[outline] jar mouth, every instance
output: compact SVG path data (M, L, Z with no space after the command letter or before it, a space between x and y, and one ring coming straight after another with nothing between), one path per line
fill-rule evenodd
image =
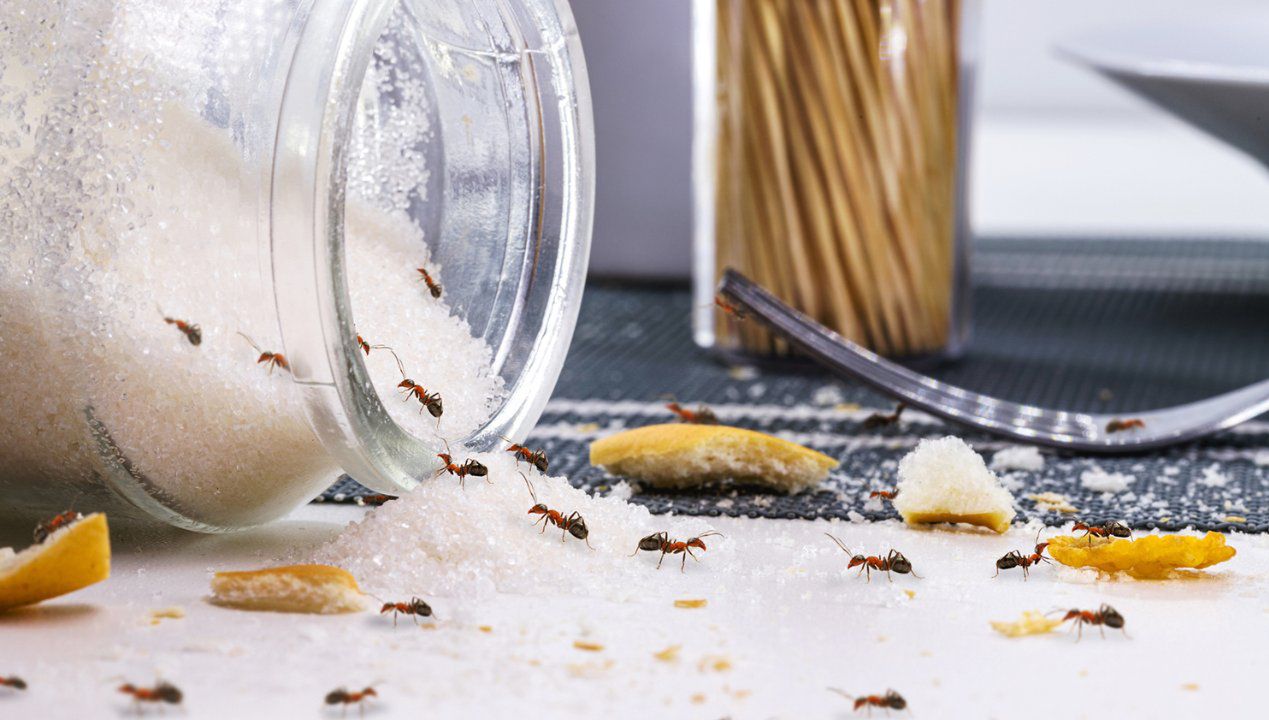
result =
M484 17L477 2L403 0L317 1L299 34L284 88L272 169L270 230L272 277L283 344L311 426L325 448L348 474L375 491L391 493L412 489L438 468L437 454L450 444L485 451L505 437L519 441L536 423L558 378L577 317L588 256L593 210L593 131L582 51L567 7L545 0L491 1ZM432 139L425 154L426 178L403 209L419 227L429 255L445 269L446 303L488 347L490 364L505 389L487 417L456 437L441 428L429 437L398 422L381 399L359 341L350 283L349 202L366 188L348 185L354 145L364 140L364 111L382 95L372 75L405 53L381 52L388 33L419 51ZM483 122L482 152L468 151L472 121ZM441 16L451 4L455 21L443 26L419 18ZM398 186L406 169L387 178Z

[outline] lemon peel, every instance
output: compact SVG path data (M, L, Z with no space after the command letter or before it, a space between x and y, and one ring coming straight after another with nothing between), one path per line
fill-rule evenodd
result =
M109 578L111 555L108 524L104 513L94 513L57 530L41 543L30 547L18 553L0 553L0 611L29 605L64 595Z

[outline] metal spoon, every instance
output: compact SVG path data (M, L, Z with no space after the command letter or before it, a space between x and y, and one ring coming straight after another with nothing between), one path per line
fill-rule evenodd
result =
M1015 440L1044 446L1105 454L1126 453L1161 448L1205 437L1245 422L1269 410L1269 380L1190 404L1132 414L1130 418L1142 420L1143 426L1112 432L1107 429L1110 423L1127 419L1123 416L1071 412L1012 403L945 384L892 363L842 337L781 302L762 287L732 269L725 270L718 292L834 373L861 382L882 393L941 418Z

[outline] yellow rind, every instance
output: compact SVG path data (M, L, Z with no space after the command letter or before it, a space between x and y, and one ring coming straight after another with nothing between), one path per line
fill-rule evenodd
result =
M633 478L658 487L687 487L729 481L745 484L757 484L789 491L797 491L819 484L839 463L827 455L775 436L731 426L676 423L651 425L621 432L593 442L590 447L590 462L616 475Z
M1010 527L1011 518L1002 512L974 513L926 512L910 512L902 517L910 525L920 525L942 523L961 523L984 527L999 533L1005 533Z
M309 564L278 567L251 571L217 572L212 581L213 604L245 610L315 614L333 614L362 611L365 607L365 600L353 576L345 570L333 566Z
M108 526L105 514L93 513L55 532L41 544L32 546L12 557L8 562L0 563L0 612L65 595L109 578L111 555Z
M1209 532L1201 537L1182 535L1148 535L1134 540L1118 539L1094 539L1091 545L1087 537L1059 536L1049 540L1048 552L1058 562L1071 567L1093 567L1106 573L1123 572L1137 579L1160 579L1168 577L1172 571L1183 568L1202 569L1230 559L1236 554L1236 550L1226 544L1225 535L1215 532Z

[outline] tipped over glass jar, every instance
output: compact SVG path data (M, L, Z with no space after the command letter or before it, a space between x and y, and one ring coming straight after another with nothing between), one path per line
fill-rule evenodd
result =
M209 532L271 521L315 496L343 471L380 493L400 493L432 475L447 445L484 449L527 432L544 408L563 361L579 309L590 240L593 188L593 130L581 47L565 0L91 0L11 3L0 9L0 462L0 520L90 508Z

